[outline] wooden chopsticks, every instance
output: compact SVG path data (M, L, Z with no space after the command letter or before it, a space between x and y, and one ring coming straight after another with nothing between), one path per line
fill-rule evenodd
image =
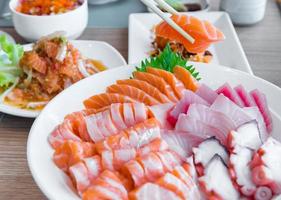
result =
M180 14L173 8L163 0L140 0L155 13L159 16L165 21L174 29L178 32L191 43L193 44L195 41L196 40L185 31L177 24L163 12L159 9L157 5L161 6L164 9L171 14L178 15Z

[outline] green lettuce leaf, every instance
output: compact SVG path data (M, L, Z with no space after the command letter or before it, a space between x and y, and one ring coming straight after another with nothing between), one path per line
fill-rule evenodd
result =
M13 84L17 77L21 75L22 71L18 66L20 58L23 56L24 51L22 46L17 44L10 43L5 35L0 35L0 87L5 89L11 85L12 84Z

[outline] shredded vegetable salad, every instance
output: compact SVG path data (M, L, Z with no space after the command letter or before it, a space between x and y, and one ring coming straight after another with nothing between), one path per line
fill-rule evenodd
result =
M1 95L0 100L6 104L26 109L42 109L53 97L66 88L78 81L95 73L105 70L106 68L101 61L85 58L81 54L61 33L56 33L42 38L34 44L32 50L23 52L23 46L9 43L5 37L6 36L0 36L0 93Z
M16 10L22 13L32 15L49 15L63 13L73 10L82 5L84 1L82 0L20 0L20 2Z

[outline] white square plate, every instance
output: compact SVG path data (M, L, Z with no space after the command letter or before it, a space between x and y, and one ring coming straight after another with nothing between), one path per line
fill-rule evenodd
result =
M240 70L248 73L253 74L252 70L249 64L240 42L230 19L228 15L224 12L198 12L194 13L182 13L185 14L192 15L200 19L209 21L212 23L224 33L226 38L224 41L212 45L209 49L212 53L214 57L213 58L212 63L226 66ZM153 36L152 30L153 26L157 25L162 19L155 14L151 13L140 13L136 14L131 14L129 20L129 51L128 60L129 64L133 64L138 63L145 58L149 57L149 53L152 48L151 44Z

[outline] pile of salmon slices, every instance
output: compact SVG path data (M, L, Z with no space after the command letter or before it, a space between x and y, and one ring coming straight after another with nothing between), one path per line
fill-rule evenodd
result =
M257 89L248 92L242 85L233 88L227 83L215 90L204 84L199 84L185 68L176 65L172 72L147 66L146 71L135 71L131 79L119 80L114 84L107 87L105 93L95 95L84 101L85 110L75 112L66 116L62 123L57 126L49 136L49 142L54 150L53 160L57 167L69 176L77 193L82 199L89 200L103 199L126 200L144 199L148 200L199 199L245 199L268 200L281 193L281 143L271 137L272 125L272 120L265 95Z

